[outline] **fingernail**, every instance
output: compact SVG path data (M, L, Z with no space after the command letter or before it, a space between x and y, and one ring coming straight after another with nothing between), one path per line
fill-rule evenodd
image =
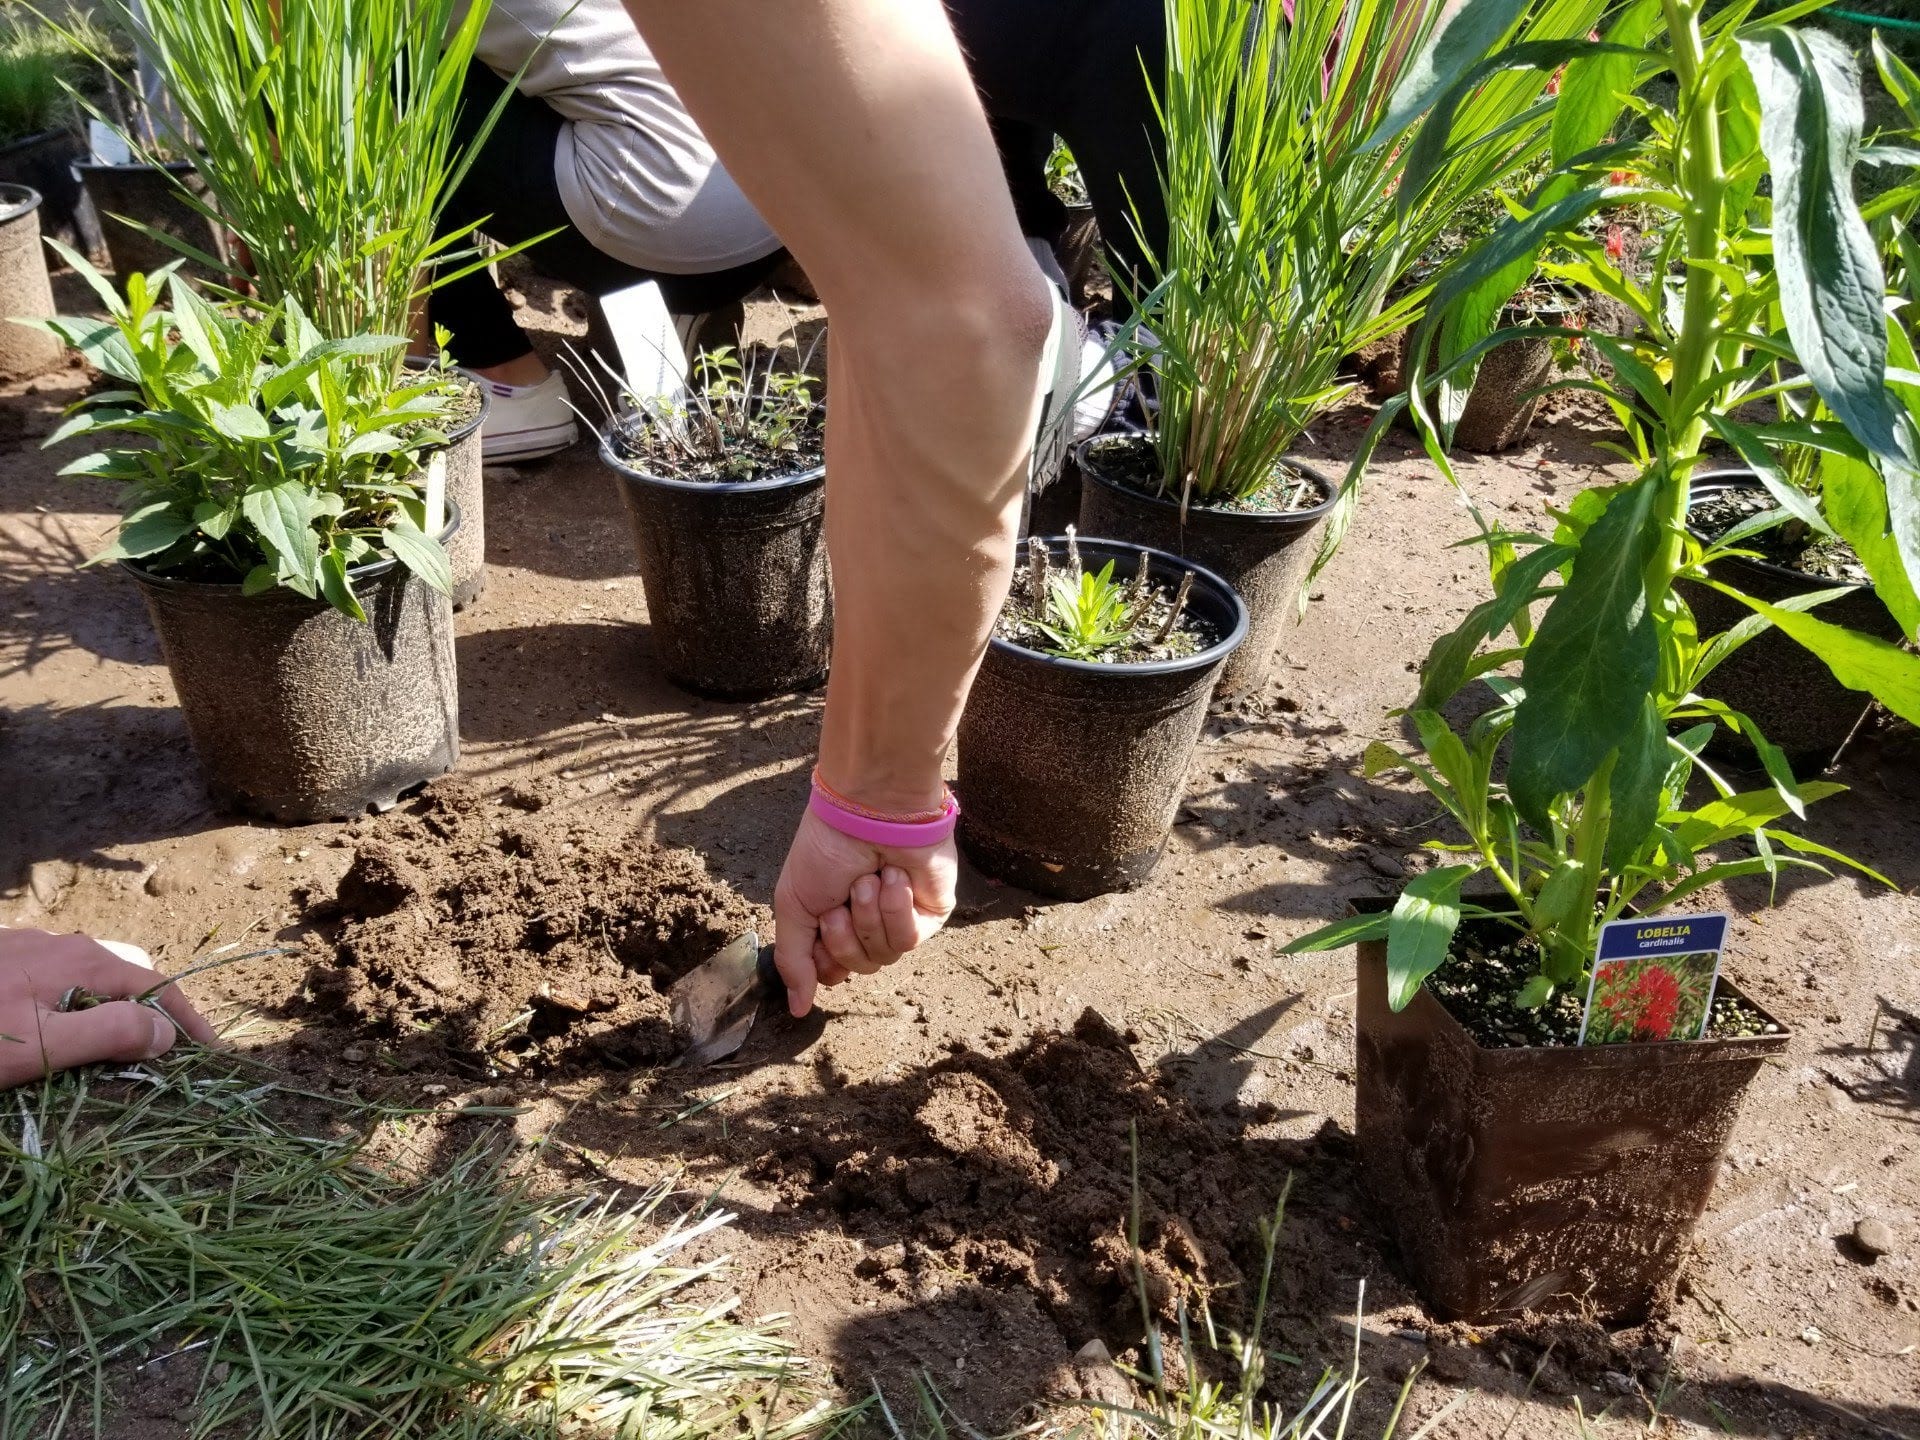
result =
M884 882L889 885L903 885L907 883L908 878L905 872L899 868L890 866L885 869L883 873Z
M153 1012L150 1016L153 1034L146 1058L155 1058L167 1052L175 1042L178 1033L176 1028L168 1018L159 1012Z
M860 903L865 904L870 903L876 898L879 883L873 876L866 876L856 881L853 890L854 899Z

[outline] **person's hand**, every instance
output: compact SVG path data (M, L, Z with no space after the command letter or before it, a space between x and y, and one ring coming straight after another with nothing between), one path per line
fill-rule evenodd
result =
M178 989L150 969L120 957L100 943L79 934L57 935L37 930L0 928L0 1090L41 1078L52 1072L101 1061L134 1062L165 1054L181 1034L200 1044L214 1043L214 1032ZM61 1010L62 999L77 988L102 1001L87 1008ZM132 998L153 992L164 1013Z
M806 811L801 821L774 892L776 964L787 987L790 1012L797 1018L809 1013L817 985L838 985L854 974L873 974L936 934L953 912L958 864L953 840L920 849L882 849L845 835Z

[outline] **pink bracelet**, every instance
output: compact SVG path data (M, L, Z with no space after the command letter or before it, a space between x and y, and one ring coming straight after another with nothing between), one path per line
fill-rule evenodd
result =
M893 820L852 808L815 780L807 809L824 823L842 833L880 848L895 849L925 848L942 843L954 833L960 813L959 801L949 790L937 815L931 819Z

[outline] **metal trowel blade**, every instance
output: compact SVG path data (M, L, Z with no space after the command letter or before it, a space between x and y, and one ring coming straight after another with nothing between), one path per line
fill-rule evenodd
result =
M669 988L670 1019L679 1053L675 1066L706 1066L734 1055L744 1044L759 1015L763 1001L786 994L772 963L772 948L761 946L756 932L749 930L686 974Z

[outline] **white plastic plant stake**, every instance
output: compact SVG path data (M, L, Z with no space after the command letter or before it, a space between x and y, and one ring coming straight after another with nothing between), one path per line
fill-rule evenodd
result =
M683 401L689 377L688 363L659 285L649 281L601 296L599 301L618 354L618 365L629 397L643 406L671 407Z

